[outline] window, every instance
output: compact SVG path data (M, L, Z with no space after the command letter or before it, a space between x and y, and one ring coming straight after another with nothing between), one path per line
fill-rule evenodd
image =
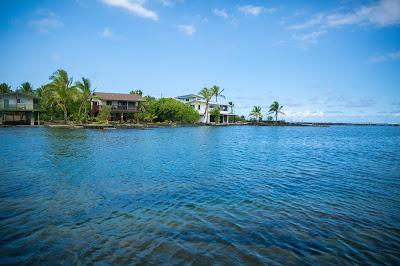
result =
M198 108L199 111L201 107L199 103Z
M106 105L112 105L112 101L106 101Z
M17 98L17 103L25 103L25 99L23 98L19 98L18 100Z
M188 102L190 99L188 98L184 99Z

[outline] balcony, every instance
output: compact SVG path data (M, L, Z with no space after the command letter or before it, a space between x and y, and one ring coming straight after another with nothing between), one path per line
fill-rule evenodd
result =
M129 106L129 107L125 105L124 106L122 105L118 106L116 105L112 105L111 108L111 112L118 113L122 113L127 112L125 113L135 112L139 112L139 108L136 106ZM96 113L100 111L101 108L102 107L97 105L92 107L92 112Z
M26 103L10 104L5 104L2 102L0 102L0 110L5 111L36 111L40 109L40 108L39 104Z

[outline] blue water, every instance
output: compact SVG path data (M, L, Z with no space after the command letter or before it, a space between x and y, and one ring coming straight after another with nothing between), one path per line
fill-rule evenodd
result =
M168 128L145 130L70 130L39 128L0 128L0 264L51 264L101 263L108 264L214 264L221 265L244 264L400 264L400 127L237 127L218 127Z

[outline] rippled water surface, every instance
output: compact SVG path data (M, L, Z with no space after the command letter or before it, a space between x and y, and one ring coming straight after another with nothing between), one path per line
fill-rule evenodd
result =
M400 264L400 127L227 127L219 128L188 128L137 130L63 130L40 128L0 128L0 264L104 263L109 264L271 264L275 263L290 264L308 263L313 264Z

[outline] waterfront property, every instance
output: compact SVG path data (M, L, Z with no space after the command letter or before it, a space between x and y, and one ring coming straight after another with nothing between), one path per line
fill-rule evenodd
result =
M17 125L31 125L40 124L40 113L39 98L35 96L17 92L13 92L9 93L0 94L0 124Z
M145 100L142 96L134 94L111 93L101 92L95 92L93 98L91 102L91 111L93 116L97 116L101 110L102 106L106 105L110 107L110 115L109 120L125 122L133 118L133 114L140 112L139 103L145 101Z
M176 97L176 99L182 102L191 106L200 114L199 123L207 123L207 121L211 122L230 123L230 117L235 116L229 111L229 105L221 102L217 102L209 101L209 109L206 115L206 102L204 98L198 95L194 94L190 94ZM219 118L212 114L212 110L215 108L220 108L220 113Z

